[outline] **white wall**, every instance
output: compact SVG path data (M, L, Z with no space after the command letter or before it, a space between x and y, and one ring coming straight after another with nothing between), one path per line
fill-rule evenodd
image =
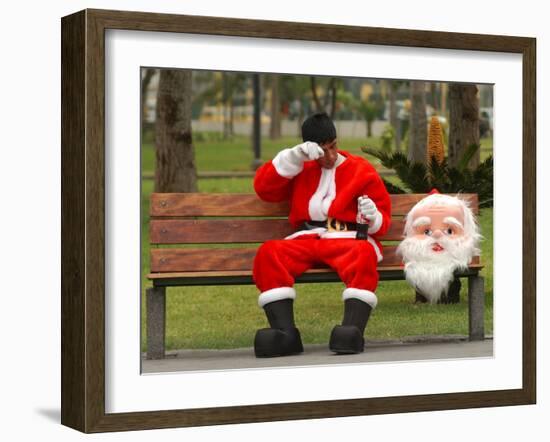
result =
M549 175L540 173L550 162L545 147L550 145L544 122L550 119L550 95L548 83L541 80L550 77L550 34L542 2L526 0L521 3L463 1L448 14L444 2L430 1L359 2L350 0L331 2L317 0L265 2L206 0L200 2L87 0L36 2L20 0L2 7L0 83L4 91L0 108L2 158L1 179L4 192L2 225L4 251L1 266L4 283L2 288L0 401L2 421L0 433L3 440L81 440L84 436L59 425L60 389L60 17L87 7L328 23L482 33L534 36L538 38L538 115L539 213L538 252L539 276L548 265L548 232L543 227L548 221L549 202L543 200L542 190L550 187ZM93 436L97 440L197 440L253 440L274 441L303 439L340 441L351 440L381 441L408 440L414 441L521 440L539 441L547 439L550 392L548 380L549 364L549 323L542 312L549 312L548 298L541 295L550 290L550 284L541 276L539 280L538 321L538 405L531 406L377 416L155 431ZM511 233L518 213L510 215Z

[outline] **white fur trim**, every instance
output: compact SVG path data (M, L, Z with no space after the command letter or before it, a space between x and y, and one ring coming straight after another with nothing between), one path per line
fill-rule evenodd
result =
M372 238L368 237L367 239L368 241L373 247L377 256L377 262L378 262L382 261L383 257L380 250L379 250L378 246L374 240Z
M311 220L318 221L323 221L327 219L329 209L336 196L336 185L335 181L336 169L347 159L340 154L338 154L334 167L330 169L321 168L321 176L316 190L309 202L308 212Z
M382 261L383 257L379 248L375 241L370 237L367 238L367 239L369 243L371 243L376 253L378 262Z
M378 232L378 231L382 225L383 218L381 213L377 210L375 220L371 224L368 229L368 233L370 234L374 234Z
M267 304L273 302L285 299L295 299L296 295L294 288L290 287L280 287L278 288L271 289L261 293L258 299L258 305L262 308Z
M332 202L336 196L335 173L335 168L329 169L321 168L321 176L316 190L310 200L308 209L311 220L318 221L323 221L327 219L328 210Z
M337 232L339 231L332 232L328 232L326 228L320 228L322 227L309 230L302 230L294 233L284 238L286 240L291 240L301 236L317 234L322 239L356 239L357 231L347 231ZM381 252L376 242L370 237L368 237L367 240L373 247L375 251L377 258L377 262L382 261L383 257Z
M317 228L308 230L304 230L298 231L284 238L286 240L290 240L301 236L308 235L317 235L321 236L328 229L321 227Z
M293 154L290 149L284 149L276 155L272 162L275 168L277 173L281 176L285 178L292 178L299 174L303 169L303 162L298 164L292 160Z
M383 256L378 247L378 244L371 238L367 238L367 241L371 243L373 248L376 253L376 258L378 258L378 262L382 261Z
M327 232L321 235L321 239L335 239L339 238L354 239L356 238L357 232L355 231L345 231L341 232ZM377 258L377 262L382 261L383 257L379 248L377 244L372 237L368 237L367 240L373 247L375 251Z
M356 237L357 232L355 231L326 231L326 233L322 234L321 237L323 239L355 239Z
M346 288L342 294L342 298L344 301L348 299L357 299L362 301L370 305L374 310L377 305L377 297L374 293L367 290L352 288Z
M337 158L334 168L335 166L335 168L339 166L345 161L346 161L346 157L345 157L339 153L337 154Z

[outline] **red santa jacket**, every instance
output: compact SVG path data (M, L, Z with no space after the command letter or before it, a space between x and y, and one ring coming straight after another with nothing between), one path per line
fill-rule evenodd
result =
M308 220L323 221L329 217L348 222L357 222L357 198L366 195L375 203L379 213L376 220L369 228L369 237L374 237L380 258L381 246L377 238L383 235L388 231L391 221L391 200L383 182L375 169L367 160L344 151L339 151L340 157L333 169L324 169L314 161L305 161L301 171L281 161L279 155L272 161L267 162L257 170L254 181L254 188L259 197L265 201L274 202L288 200L290 204L289 222L296 228Z

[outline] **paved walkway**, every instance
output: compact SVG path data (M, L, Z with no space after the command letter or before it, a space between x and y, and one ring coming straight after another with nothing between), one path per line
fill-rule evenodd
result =
M227 350L183 350L168 352L166 358L162 360L142 360L142 373L149 373L216 370L296 366L322 365L348 363L359 363L462 358L493 357L493 340L470 342L461 338L441 338L433 337L428 339L424 338L412 339L405 341L367 342L367 347L364 353L356 355L336 355L329 351L327 345L313 345L305 346L305 352L300 355L275 358L255 358L252 348Z

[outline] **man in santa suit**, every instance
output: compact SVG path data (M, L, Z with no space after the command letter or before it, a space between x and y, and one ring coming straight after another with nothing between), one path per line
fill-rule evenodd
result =
M289 221L298 231L284 239L267 241L259 249L255 257L253 276L260 293L259 304L265 311L270 327L258 330L255 339L255 353L257 357L282 356L304 352L300 334L294 323L293 304L296 294L293 286L296 277L317 264L326 264L335 270L347 288L343 291L344 313L342 324L335 327L331 334L329 348L336 353L358 353L364 350L364 331L371 312L378 304L375 292L378 281L377 264L382 258L380 241L376 238L386 234L391 222L391 200L383 182L373 166L366 159L338 150L335 126L326 113L318 113L306 119L302 126L302 144L283 150L257 170L254 182L255 191L262 200L273 202L288 200L290 205Z
M479 255L480 251L478 247L481 236L473 213L466 201L454 196L440 194L437 190L433 190L430 195L418 202L407 214L404 231L405 238L398 247L397 253L402 255L405 265L404 270L407 281L430 303L438 302L443 296L445 300L458 299L458 293L460 289L460 280L454 276L456 271L467 269L473 257Z

